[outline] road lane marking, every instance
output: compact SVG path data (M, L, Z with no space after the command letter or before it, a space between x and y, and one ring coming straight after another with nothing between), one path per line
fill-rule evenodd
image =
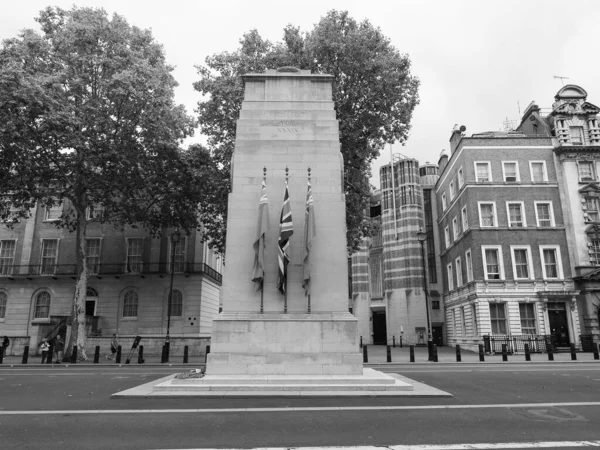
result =
M584 447L596 447L600 446L600 441L550 441L546 442L525 442L491 443L459 444L435 445L392 445L383 447L381 446L349 446L345 447L341 446L327 447L323 446L315 447L273 447L269 448L265 447L256 448L253 450L380 450L384 449L389 450L438 450L499 449L534 448L561 448ZM234 448L224 449L190 448L182 449L168 449L171 450L240 450Z
M378 406L350 406L328 407L288 407L276 408L272 407L258 408L227 408L193 409L125 409L103 410L0 410L0 415L40 415L63 414L77 415L96 414L154 414L177 413L214 413L273 412L350 411L381 410L429 410L460 409L487 409L520 408L563 407L592 406L600 406L600 402L569 402L567 403L531 403L509 404L484 404L462 405L416 405L412 406L404 405Z

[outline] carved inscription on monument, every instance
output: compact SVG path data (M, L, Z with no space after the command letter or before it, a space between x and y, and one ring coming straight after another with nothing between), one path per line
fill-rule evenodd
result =
M277 127L277 132L290 133L296 133L300 132L301 128L300 122L293 120L276 120L274 121L270 121L263 124L265 126Z

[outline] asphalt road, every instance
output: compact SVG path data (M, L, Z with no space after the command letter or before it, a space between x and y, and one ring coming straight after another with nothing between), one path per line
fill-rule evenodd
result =
M0 449L82 449L230 448L415 445L600 440L600 363L503 364L447 364L434 366L426 363L417 365L381 366L376 369L400 374L454 394L452 398L256 399L110 399L111 394L188 368L138 366L28 367L0 367Z

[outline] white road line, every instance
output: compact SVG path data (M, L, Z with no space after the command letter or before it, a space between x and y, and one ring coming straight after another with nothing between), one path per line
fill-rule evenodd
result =
M566 403L529 403L507 404L442 405L386 406L352 406L330 407L289 407L275 408L271 407L259 408L222 408L200 409L127 409L105 410L1 410L0 415L41 415L64 414L74 415L99 414L134 414L197 413L213 413L276 412L348 411L383 410L429 410L460 409L490 409L513 408L536 408L590 406L600 406L600 402L570 402Z
M344 447L340 446L328 447L288 447L256 448L253 450L380 450L384 449L388 450L456 450L479 449L504 449L527 448L551 448L594 447L600 446L600 441L549 441L547 442L526 442L492 443L460 444L436 445L414 445L368 446L352 446ZM172 450L218 450L216 449L191 449L169 449ZM242 450L231 448L229 449L217 449L220 450Z

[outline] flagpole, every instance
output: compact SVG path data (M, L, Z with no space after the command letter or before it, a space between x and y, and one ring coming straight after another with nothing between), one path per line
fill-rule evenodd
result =
M307 296L308 300L308 314L311 314L311 298L310 289L309 292ZM310 186L311 176L311 170L310 165L307 170L308 170L308 182ZM306 224L305 222L305 227L308 227L308 220Z
M287 281L288 277L286 272L286 276L284 282L285 286L284 291L284 314L287 314L287 289L288 291L287 285L288 285ZM285 172L286 170L286 177L285 179L286 189L288 185L289 172L289 169L286 165Z
M264 267L263 270L263 277L261 282L260 303L260 314L264 314ZM266 175L267 169L266 167L267 166L263 167L263 181L266 186ZM265 238L266 240L266 235Z

